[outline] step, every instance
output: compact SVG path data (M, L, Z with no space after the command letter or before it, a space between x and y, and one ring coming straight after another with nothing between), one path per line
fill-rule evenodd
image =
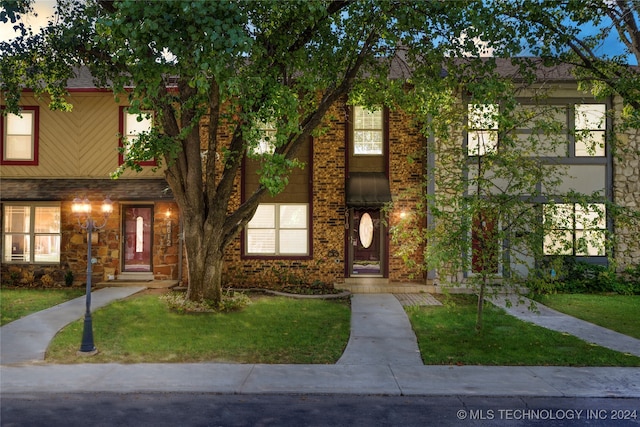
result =
M344 283L335 283L334 286L337 289L344 289L356 294L367 293L427 293L427 286L415 283L391 282L387 279L381 278L347 278Z
M122 272L124 273L118 274L116 279L119 281L150 281L154 280L154 275L150 272Z

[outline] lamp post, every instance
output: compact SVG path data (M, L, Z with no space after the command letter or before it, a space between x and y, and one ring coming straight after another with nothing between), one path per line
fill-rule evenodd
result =
M84 354L95 354L97 351L94 345L92 325L92 320L90 308L91 304L91 288L92 266L93 262L92 253L92 231L103 228L106 224L108 218L113 210L113 205L111 200L107 197L103 202L101 207L102 217L102 223L97 226L91 214L91 204L88 198L81 199L77 197L73 200L72 207L72 211L76 218L81 228L87 230L87 268L86 291L86 310L85 314L82 341L79 353Z

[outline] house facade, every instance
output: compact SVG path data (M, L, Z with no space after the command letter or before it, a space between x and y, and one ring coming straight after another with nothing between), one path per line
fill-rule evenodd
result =
M92 216L102 228L93 234L92 249L94 280L164 280L187 281L179 212L161 171L150 161L140 173L128 171L115 181L109 177L122 163L127 149L121 135L131 138L151 125L152 115L140 119L128 113L126 102L115 102L112 93L94 88L88 76L82 75L68 83L73 112L49 112L46 103L25 91L22 101L22 117L11 115L2 117L1 128L0 201L2 205L2 283L40 284L44 282L63 283L71 274L75 283L86 281L87 238L71 208L75 197L92 201ZM385 107L373 112L343 100L336 103L325 117L325 132L308 140L297 156L306 166L295 170L284 193L263 198L253 219L226 252L224 280L227 285L248 284L259 286L272 280L349 284L373 280L384 286L398 282L431 283L439 279L432 273L409 267L390 238L389 229L401 223L406 216L416 214L426 193L437 191L437 185L424 181L430 170L439 167L435 154L425 150L429 143L409 114ZM630 150L619 157L612 154L609 142L623 107L619 99L598 100L578 90L567 76L551 76L544 84L555 88L546 102L557 106L568 133L565 149L537 154L568 169L567 178L558 189L593 194L595 207L609 200L630 208L640 208L640 136L635 129L616 135ZM587 229L575 221L558 231L560 237L574 241L581 232L605 237L607 229L617 236L613 254L620 267L640 264L640 252L637 246L638 229L619 227L610 219ZM481 155L480 136L489 138L496 129L471 123L459 132L461 146L467 148L469 157ZM258 160L245 160L231 207L236 206L257 186ZM607 261L604 245L582 248L567 245L562 254L600 263ZM592 151L570 136L575 129L598 141ZM102 200L107 197L114 202L113 213L104 221L99 211ZM557 237L549 236L546 249L552 254ZM526 109L532 94L524 91L521 100ZM412 259L419 266L423 257L419 247ZM576 205L564 207L575 217ZM531 132L524 127L516 130L524 135Z
M93 282L109 279L126 278L138 280L178 279L182 265L178 239L179 227L178 211L161 171L153 171L153 165L145 165L143 173L126 172L120 179L112 180L110 176L124 160L118 149L124 143L120 135L135 135L140 125L127 111L126 104L115 102L112 92L96 89L87 74L69 82L69 99L74 106L72 112L49 111L46 102L25 91L22 101L22 117L9 114L3 117L0 125L2 153L0 177L2 210L2 283L33 285L44 283L64 284L66 279L80 284L86 280L87 262L87 236L71 209L74 198L88 199L92 206L92 218L100 229L92 233ZM114 201L113 212L104 222L99 207L106 197Z

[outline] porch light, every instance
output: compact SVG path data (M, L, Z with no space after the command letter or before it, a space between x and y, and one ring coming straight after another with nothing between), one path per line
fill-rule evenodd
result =
M77 197L73 200L71 209L77 220L80 227L87 231L87 268L86 291L86 308L84 322L82 341L79 353L90 355L97 353L93 338L92 321L90 306L91 306L91 287L92 265L95 261L92 257L92 232L105 227L109 216L113 211L113 203L107 196L101 205L102 219L102 223L97 225L91 215L91 203L87 197L83 199Z

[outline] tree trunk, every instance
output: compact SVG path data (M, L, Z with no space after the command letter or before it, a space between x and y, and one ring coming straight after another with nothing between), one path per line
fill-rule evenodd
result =
M221 230L216 228L210 229L203 233L201 228L196 225L185 225L184 232L188 263L188 281L187 300L199 302L207 300L216 304L220 303L222 296L222 269L224 262L224 248L221 244Z
M476 323L475 328L478 332L482 330L483 304L484 306L484 294L487 281L487 277L485 275L482 279L478 296L477 308L477 312Z

